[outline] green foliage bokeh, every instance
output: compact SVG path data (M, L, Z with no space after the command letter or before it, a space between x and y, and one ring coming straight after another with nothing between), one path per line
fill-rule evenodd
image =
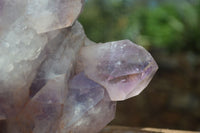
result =
M155 47L159 48L163 48L170 52L185 51L191 51L196 53L200 53L200 1L198 0L192 2L184 1L185 0L174 2L161 2L153 0L144 1L130 0L88 0L86 3L85 8L79 20L83 25L85 29L86 33L90 39L96 42L105 42L109 41L125 39L129 39L138 44L143 46L147 48Z

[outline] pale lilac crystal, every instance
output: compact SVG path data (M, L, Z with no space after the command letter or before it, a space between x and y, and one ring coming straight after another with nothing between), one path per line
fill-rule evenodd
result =
M24 13L27 2L27 0L0 0L0 35L9 28L11 24L12 24Z
M53 79L49 80L45 86L33 97L20 113L15 120L15 121L14 125L8 125L9 128L7 129L9 132L16 133L31 133L29 132L36 133L55 133L56 130L58 125L59 119L59 118L62 114L63 106L65 101L66 93L65 75L59 75Z
M76 61L78 54L79 51L83 44L84 40L86 36L85 35L82 27L80 23L79 22L75 22L74 26L68 29L62 30L58 33L56 37L52 36L56 33L53 32L46 35L53 37L53 38L47 45L46 49L45 49L48 55L48 56L41 66L39 72L38 70L37 76L31 87L31 96L32 96L41 89L41 86L44 85L47 80L55 77L58 75L65 74L66 79L66 83L71 75L74 73L73 67Z
M25 17L24 21L27 25L29 27L37 31L37 33L42 33L50 31L67 27L72 26L75 21L79 15L82 9L84 2L84 0L0 0L0 36L2 32L7 30L10 26L13 23L18 19L23 17L24 19Z
M53 30L67 27L72 26L72 25L75 21L80 13L81 12L84 1L85 0L28 0L28 2L26 10L26 17L28 18L29 22L30 25L39 33L41 33Z
M124 100L139 94L148 84L158 68L157 65L151 55L142 47L135 44L128 40L121 41L111 42L108 43L83 47L81 51L81 59L83 64L84 70L86 74L89 78L102 85L106 88L108 92L110 97L113 101Z
M106 125L114 119L116 110L116 102L111 101L107 93L105 93L104 97L101 101L82 116L79 120L66 130L66 131L76 133L97 133L103 129Z
M68 95L67 102L64 107L64 114L62 117L59 130L56 132L65 133L71 133L69 132L78 133L95 133L99 131L113 119L115 114L115 109L116 103L111 101L108 96L106 92L104 92L104 88L86 77L83 73L80 73L72 79L69 83L69 91Z
M12 119L8 121L8 132L17 133L25 132L42 133L55 133L58 127L59 121L61 116L64 115L63 112L64 103L68 102L67 98L68 86L68 79L71 73L73 73L73 68L72 68L78 54L77 54L80 48L83 44L85 37L84 32L81 25L77 21L73 27L60 31L54 31L47 34L49 41L45 48L44 53L48 55L45 61L41 65L37 75L30 88L31 94L31 98L28 102L26 106L22 109L21 113L16 116L18 117L13 120Z
M0 80L0 113L6 117L11 116L17 113L18 111L28 99L29 92L29 88L35 76L37 69L45 58L45 55L42 55L42 50L44 49L47 42L47 35L39 35L33 30L27 27L23 20L24 19L19 19L13 23L9 28L9 30L5 31L0 37L0 75L1 73Z
M120 41L97 45L86 37L83 29L79 22L75 22L83 6L84 0L0 0L0 95L0 121L2 120L6 122L7 133L97 133L114 118L116 106L116 102L110 100L122 100L133 96L139 93L148 83L157 69L157 65L149 53L142 48L129 41ZM77 61L80 52L82 60ZM82 46L87 46L80 50Z

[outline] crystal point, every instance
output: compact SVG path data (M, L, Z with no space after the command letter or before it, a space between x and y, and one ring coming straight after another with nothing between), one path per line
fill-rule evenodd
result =
M70 132L77 133L97 133L114 118L115 112L116 103L111 101L107 93L108 92L105 92L103 87L93 81L89 79L82 73L81 73L77 75L69 82L69 91L68 96L66 101L69 101L65 104L64 109L64 114L61 119L59 131L56 132L67 133L72 133Z
M0 0L0 95L0 121L5 122L5 126L0 125L0 132L11 133L97 133L112 120L114 119L116 108L116 101L127 99L140 93L147 85L158 68L157 65L149 53L143 48L127 40L98 44L89 40L85 34L82 26L76 20L81 11L84 4L84 0Z
M75 21L80 13L82 9L83 4L83 0L38 0L28 0L28 5L26 9L26 15L29 21L29 22L38 33L42 33L47 32L53 30L59 29L71 26Z
M81 51L81 57L85 73L91 79L100 84L106 88L108 92L110 97L113 101L124 100L131 97L138 95L148 84L158 68L157 64L149 53L142 47L135 44L128 40L124 40L122 41L110 42L108 43L83 47Z
M57 128L57 124L60 116L61 116L63 108L65 98L66 94L65 85L65 75L60 75L55 78L48 81L44 87L30 100L19 114L14 120L15 124L14 125L10 125L10 127L8 130L9 132L18 133L26 133L30 132L35 133L54 133ZM15 131L12 130L15 129Z

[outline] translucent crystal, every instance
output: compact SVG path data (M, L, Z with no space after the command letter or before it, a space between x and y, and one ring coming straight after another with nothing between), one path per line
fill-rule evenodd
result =
M85 0L0 0L0 96L0 121L6 122L1 131L8 133L97 133L113 119L115 115L116 105L114 101L127 99L140 93L148 84L157 69L157 65L149 53L143 48L134 44L127 40L107 43L98 45L87 38L81 25L76 19L80 13ZM78 60L80 55L81 60Z
M1 73L0 82L0 119L5 119L9 116L12 117L17 114L29 98L29 90L32 85L31 90L34 94L44 86L48 79L52 79L58 75L66 74L66 81L68 79L73 70L72 70L79 52L80 48L83 44L85 36L84 32L81 25L77 21L72 28L56 31L54 31L47 34L38 34L33 30L29 28L24 28L25 24L21 21L16 21L12 26L8 32L4 32L3 36L0 36L0 75Z
M66 96L65 89L65 77L64 75L60 75L53 79L48 81L46 85L33 97L20 113L17 117L15 121L15 125L9 125L8 131L14 133L26 133L30 132L35 133L55 133L59 121L58 120L62 113L65 97Z
M39 33L41 33L53 30L71 26L75 21L80 13L83 5L84 0L28 0L28 4L26 10L26 15L28 19L31 26Z
M43 54L46 55L45 61L41 64L37 71L37 74L30 88L30 99L24 101L25 107L19 108L20 110L16 116L15 115L11 118L9 118L7 124L8 129L8 133L19 133L23 132L44 133L55 133L58 127L60 118L63 114L63 108L65 103L69 101L65 99L67 99L68 85L68 80L70 76L73 72L73 64L75 64L75 61L81 46L82 46L84 41L85 35L81 25L77 21L74 26L68 29L50 32L51 33L46 34L49 40ZM7 105L7 103L3 103L2 105Z
M11 24L15 22L18 18L25 17L24 21L28 24L26 25L37 31L37 33L42 33L50 31L67 27L72 26L75 21L79 15L81 11L83 6L84 0L32 0L1 0L0 3L0 35L2 34L1 33L9 28Z
M27 0L0 0L0 35L9 28L11 24L12 24L20 17L21 17L25 10L25 8L27 4Z
M72 79L69 83L69 91L67 99L67 102L64 107L64 115L63 115L60 123L60 127L58 132L65 133L72 133L70 132L77 133L96 133L99 131L106 125L114 118L115 112L116 103L111 101L107 94L108 93L104 91L104 88L86 77L83 73L80 73Z
M150 54L142 47L135 44L128 40L121 41L111 42L108 43L83 47L81 51L81 58L86 75L91 79L100 84L106 88L108 92L110 97L113 101L124 100L131 97L138 95L148 84L152 78L158 68L156 63Z
M13 116L11 114L15 115L18 111L28 99L29 92L29 88L35 76L37 69L45 58L45 55L41 53L44 49L47 42L47 35L39 35L33 30L27 27L22 18L16 21L11 25L7 31L3 32L0 38L0 75L1 73L0 82L0 113L6 117L9 116Z

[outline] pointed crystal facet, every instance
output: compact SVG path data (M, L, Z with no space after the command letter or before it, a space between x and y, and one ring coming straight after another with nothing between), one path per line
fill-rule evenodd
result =
M26 15L29 21L29 23L38 33L42 33L57 29L59 29L71 26L75 21L80 13L81 12L84 1L84 0L39 0L28 0L28 2L26 10Z
M106 92L104 92L104 88L98 84L89 79L82 73L80 73L72 79L69 83L69 91L67 99L67 102L64 107L63 115L60 122L60 127L57 133L72 133L70 132L77 133L96 133L99 131L113 119L115 114L115 109L116 103L111 101Z
M82 48L81 53L81 60L83 64L84 70L87 76L91 79L100 84L106 88L108 92L110 97L113 101L124 100L131 97L139 94L148 84L158 68L157 64L149 53L142 47L135 44L128 40L122 40L124 41L119 41L96 45L89 46Z
M7 31L3 32L0 36L0 75L1 73L0 80L0 115L2 114L7 118L17 114L20 109L28 99L29 92L29 88L34 78L38 68L44 59L46 55L42 54L44 49L47 42L47 35L39 35L33 30L27 27L23 20L25 19L19 19L11 25Z
M9 125L8 131L10 132L17 133L26 133L30 132L35 133L54 133L57 128L59 120L59 118L62 114L63 107L65 98L66 96L66 92L65 75L60 75L55 78L48 81L46 85L31 99L20 113L15 120L15 124L13 125Z
M56 78L60 75L65 75L66 81L65 80L66 86L70 76L73 72L73 67L79 52L80 48L83 44L85 36L83 29L80 23L76 22L72 27L66 29L49 32L48 34L38 34L32 30L28 28L23 29L23 23L19 23L20 21L13 24L13 29L9 31L5 32L4 36L0 36L1 40L0 41L0 71L1 75L0 80L0 119L12 119L18 115L30 99L29 94L29 89L31 93L31 98L35 96L50 80ZM9 47L6 47L5 43L9 43Z
M97 133L113 119L115 115L116 105L114 101L127 99L140 93L147 85L158 68L155 62L149 53L143 48L127 40L107 43L98 45L87 38L81 25L76 20L84 4L84 0L0 0L0 94L0 121L4 120L3 132L12 133ZM80 51L81 60L77 60Z

